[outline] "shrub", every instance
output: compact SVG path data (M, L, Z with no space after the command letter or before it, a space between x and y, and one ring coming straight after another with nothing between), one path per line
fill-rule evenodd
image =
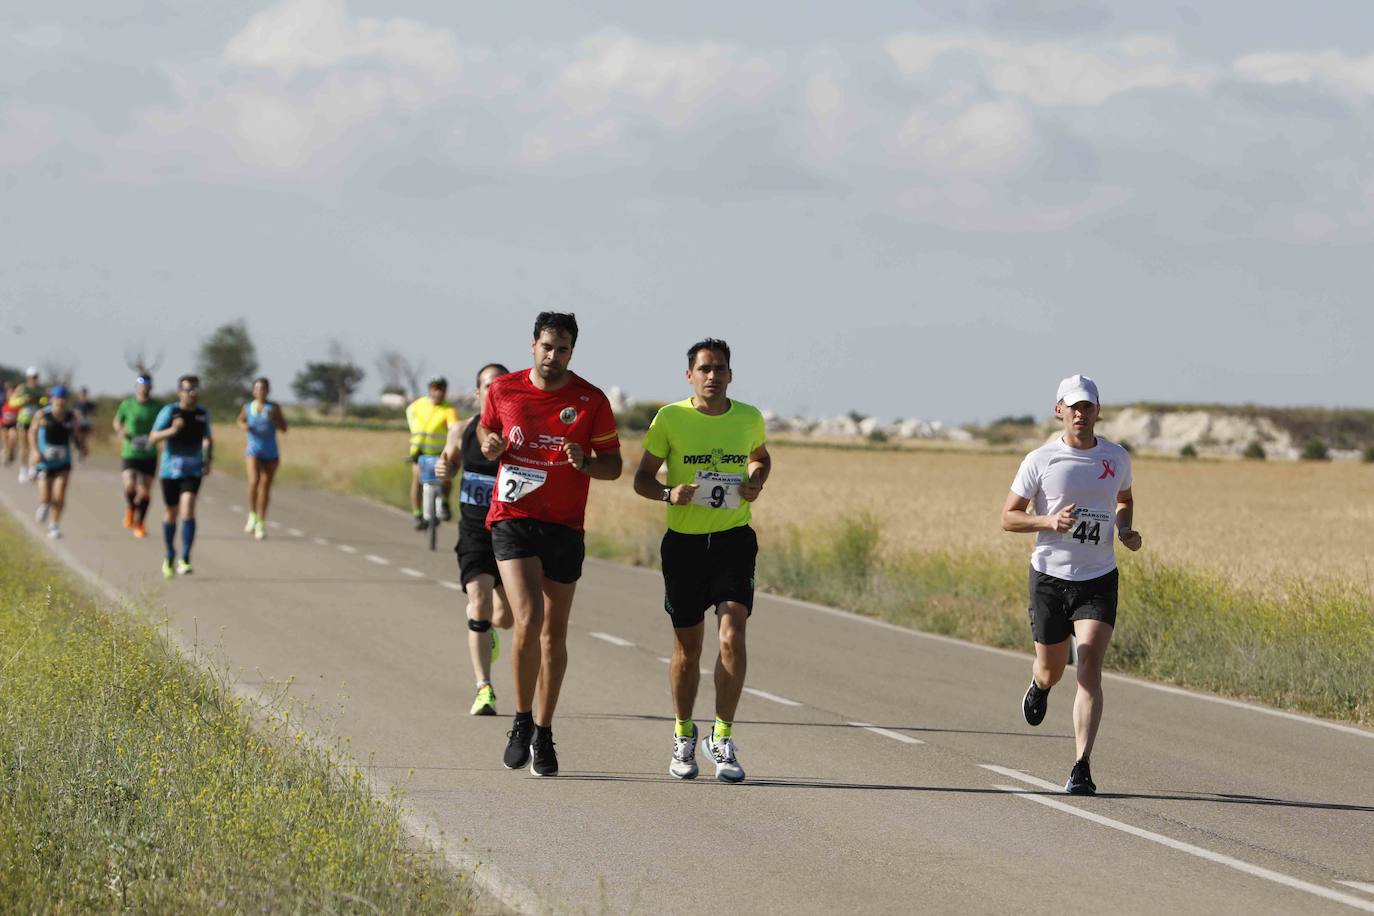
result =
M1128 440L1123 439L1118 443L1122 449L1129 453L1134 453L1134 445Z
M1198 453L1193 444L1189 443L1181 447L1179 454L1181 458L1188 459L1193 459L1198 457Z
M1361 457L1362 462L1367 463L1374 463L1374 445L1370 445L1365 447L1362 452Z
M1327 461L1330 457L1327 447L1323 441L1314 437L1306 442L1303 446L1300 455L1301 459L1312 461Z
M1266 451L1259 441L1253 439L1246 447L1242 453L1244 458L1251 460L1265 460L1267 456Z

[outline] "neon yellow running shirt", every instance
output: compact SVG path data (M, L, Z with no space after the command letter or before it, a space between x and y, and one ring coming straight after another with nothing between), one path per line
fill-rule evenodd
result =
M765 443L765 425L761 412L753 406L734 400L724 414L713 416L697 411L690 398L661 407L644 437L645 450L666 462L668 487L697 482L699 488L691 505L667 507L667 524L672 531L688 534L703 534L720 532L750 524L751 505L739 497L739 487L748 474L748 455Z

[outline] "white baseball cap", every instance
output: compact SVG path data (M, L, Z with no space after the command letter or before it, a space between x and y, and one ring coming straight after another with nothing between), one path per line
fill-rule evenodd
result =
M36 367L29 367L26 371L26 377L35 377L39 375L39 369Z
M1095 405L1100 405L1098 389L1093 379L1081 374L1077 374L1062 380L1058 386L1057 401L1070 405L1084 401L1089 401Z

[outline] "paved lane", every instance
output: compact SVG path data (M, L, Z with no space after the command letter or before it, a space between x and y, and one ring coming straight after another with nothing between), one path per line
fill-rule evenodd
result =
M509 719L470 719L471 680L465 650L464 606L450 549L431 554L395 511L347 498L281 487L275 495L269 541L260 543L242 535L242 484L221 476L206 481L193 576L163 583L157 526L139 543L117 525L122 503L113 466L97 462L78 470L61 552L115 588L164 609L175 628L222 653L245 685L268 685L291 679L291 692L314 703L383 784L402 784L418 818L442 828L447 846L484 862L528 904L562 912L687 913L724 906L742 912L1058 912L1066 906L1114 912L1374 912L1374 732L1296 719L1113 678L1094 772L1103 796L1072 800L1058 793L1073 754L1069 688L1055 690L1045 725L1031 730L1019 719L1029 657L931 637L791 601L761 597L750 625L750 685L736 727L746 784L679 783L666 775L672 732L665 657L671 641L656 573L591 561L581 584L570 636L570 668L555 729L563 775L549 781L503 770L499 760ZM29 518L33 492L6 476L0 498ZM499 709L510 712L510 672L504 657L495 673ZM705 679L698 714L708 719L712 695Z

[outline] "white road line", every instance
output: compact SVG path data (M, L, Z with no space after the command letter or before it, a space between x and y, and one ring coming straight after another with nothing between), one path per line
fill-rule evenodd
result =
M1055 799L1022 791L1015 787L998 785L997 789L1011 793L1018 797L1098 824L1250 875L1368 912L1374 913L1374 902L1334 890L1159 834L1085 810Z
M435 580L440 585L447 588L458 591L464 591L463 587L458 583L446 580Z
M416 578L426 578L426 574L414 569L406 567L402 567L398 571L405 575Z
M355 554L358 552L356 547L344 544L340 544L338 547L339 551L349 554Z
M792 707L801 707L801 703L751 687L744 687L743 690L748 693L779 704Z
M368 554L364 557L370 562L380 565L390 565L390 561L383 557L372 554Z
M281 524L276 521L268 521L267 526L274 529L281 529Z
M239 505L232 505L229 507L233 512L240 513L243 511L243 507Z
M591 632L589 635L593 637L618 646L625 647L634 647L634 643L616 636L610 634L599 632Z
M1351 888L1363 891L1367 893L1374 894L1374 883L1351 881L1342 881L1338 883Z
M288 528L286 533L290 536L300 538L304 537L305 533L299 529L295 528Z
M871 724L856 722L850 722L849 725L866 730L879 735L904 743L918 745L926 743L921 740L899 732L875 726Z
M658 657L659 661L666 664L671 664L671 659L666 657Z
M979 766L992 772L1052 791L1062 791L1062 786L1030 775L1020 771L995 765L981 764Z
M324 538L320 537L316 537L312 540L318 545L323 546L330 546L331 542Z

